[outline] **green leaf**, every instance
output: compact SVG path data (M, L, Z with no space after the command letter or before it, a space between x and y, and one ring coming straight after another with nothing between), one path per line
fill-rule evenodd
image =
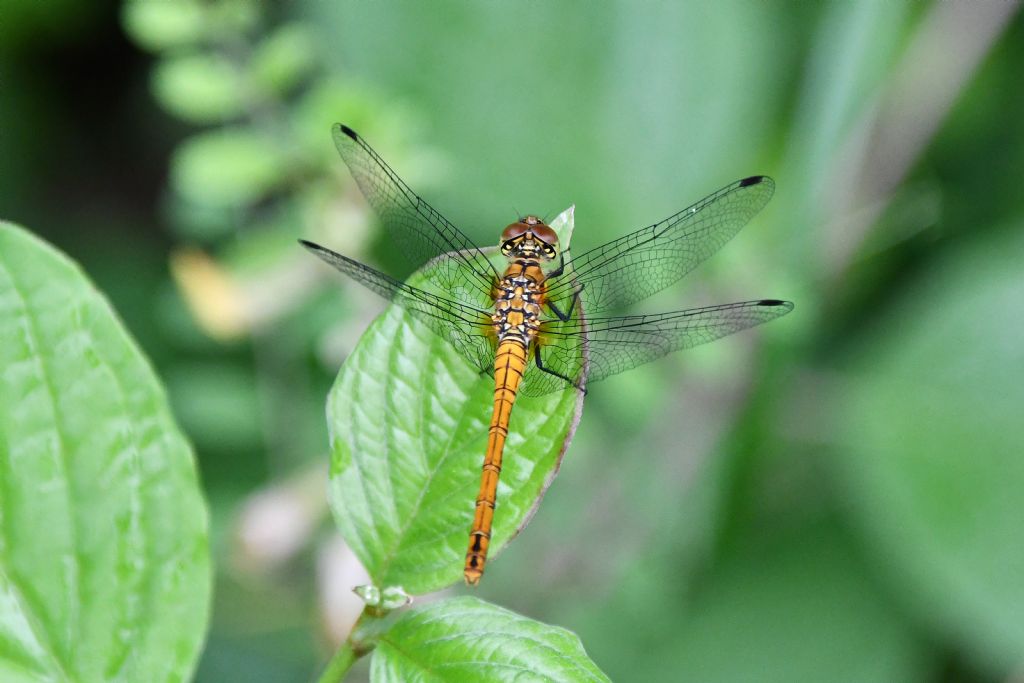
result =
M561 246L563 250L570 245L571 240L574 229L574 219L575 205L572 205L560 213L549 225L555 232L558 237Z
M329 498L340 530L378 586L401 586L413 595L439 589L461 579L493 405L494 379L475 370L448 344L398 306L393 304L370 326L340 371L327 403L333 450ZM525 525L555 474L582 410L582 396L573 390L536 398L519 396L513 410L499 487L490 555L491 560Z
M0 678L4 681L185 681L193 670L207 624L210 583L206 512L189 445L175 424L154 373L105 300L70 260L24 230L0 221L0 615Z
M1021 418L1024 395L1019 369L1024 367L1024 318L1018 314L1024 297L1024 282L1020 275L1020 254L1024 252L1024 231L1019 223L997 240L954 251L919 277L889 309L839 380L834 415L839 464L859 519L904 597L924 618L972 652L978 663L1003 678L1019 666L1024 644L1024 537L1021 533L1021 493L1024 489L1024 422Z
M299 83L301 79L309 73L315 62L314 42L308 27L298 23L292 23L279 28L256 48L252 65L254 80L265 89L274 93L285 93Z
M404 613L380 640L374 652L371 665L371 680L375 683L412 683L418 681L519 681L524 680L585 682L609 680L588 657L578 637L570 631L538 622L472 597L467 596L438 602Z
M218 123L241 114L244 109L245 95L241 75L228 59L215 54L206 52L165 58L160 61L153 73L152 85L155 97L167 110L185 120L196 124Z
M285 162L271 141L246 128L235 128L214 131L197 135L184 142L176 151L172 161L172 185L186 199L197 203L224 207L245 205L260 198L280 181L285 171Z
M191 44L200 40L204 33L205 12L202 6L194 0L177 0L173 3L162 0L131 0L123 4L122 21L125 30L138 44L147 49L155 51Z

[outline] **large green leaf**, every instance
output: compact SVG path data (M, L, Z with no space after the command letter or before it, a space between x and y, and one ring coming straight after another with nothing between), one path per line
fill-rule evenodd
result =
M378 586L400 585L413 595L432 591L460 580L493 405L494 379L475 370L448 344L395 304L372 324L342 368L329 397L328 415L333 450L329 499L341 531ZM525 525L556 472L582 408L582 397L577 391L564 391L537 398L519 396L513 411L500 480L491 551L491 559Z
M169 413L165 396L152 370L107 303L72 262L36 238L11 224L0 223L0 681L175 681L189 678L205 633L210 585L206 509L199 489L191 450Z
M438 602L405 613L379 641L371 662L371 680L375 683L414 683L418 681L563 681L584 682L609 680L587 656L577 636L570 631L538 622L475 598L466 596Z
M996 241L958 250L921 274L892 307L845 370L836 388L835 419L840 466L856 511L891 578L901 583L900 593L926 620L973 653L977 662L999 675L1008 675L1024 662L1024 539L1022 532L1024 479L1024 380L1024 318L1020 314L1024 293L1019 256L1024 252L1024 231L1019 224Z

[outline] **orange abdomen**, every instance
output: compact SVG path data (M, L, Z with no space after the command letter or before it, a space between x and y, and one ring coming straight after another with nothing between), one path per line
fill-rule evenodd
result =
M501 469L503 450L507 434L510 417L519 385L526 367L528 349L517 339L506 339L498 345L495 362L495 377L494 408L489 430L488 443L466 559L464 574L467 584L474 585L478 583L484 571L492 527L498 481Z

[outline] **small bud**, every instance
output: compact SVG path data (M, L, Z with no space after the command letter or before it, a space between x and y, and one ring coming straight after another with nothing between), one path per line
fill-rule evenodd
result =
M403 607L411 603L413 599L401 586L390 586L383 589L381 593L381 599L380 606L384 609L389 611Z
M353 588L353 592L362 599L367 606L376 607L381 605L381 593L380 589L372 585L361 585Z

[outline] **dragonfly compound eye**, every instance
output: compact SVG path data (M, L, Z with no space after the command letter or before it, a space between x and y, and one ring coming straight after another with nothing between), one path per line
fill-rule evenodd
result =
M533 236L543 243L557 248L558 242L558 237L555 230L543 223L539 223L532 226L531 225Z
M501 235L501 240L503 243L521 236L531 229L529 228L531 227L521 222L517 222L509 225L504 229Z

